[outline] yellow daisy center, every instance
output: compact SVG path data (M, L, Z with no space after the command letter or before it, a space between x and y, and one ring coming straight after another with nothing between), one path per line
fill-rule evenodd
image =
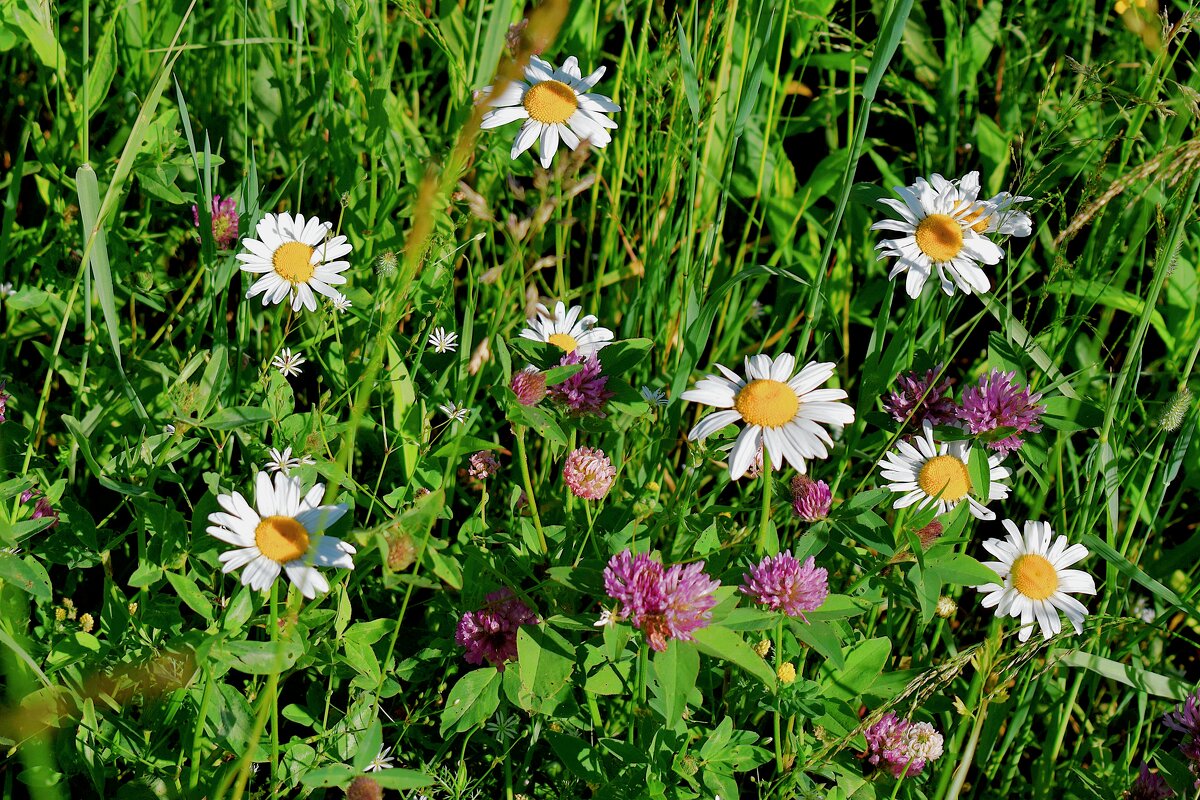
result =
M961 225L951 216L944 214L931 214L921 221L916 228L915 237L919 249L932 260L936 262L949 261L958 255L963 246L963 233Z
M565 123L578 108L578 98L571 87L559 81L549 80L537 84L526 91L522 99L522 104L532 119L543 124L554 124Z
M982 234L987 232L990 216L983 215L983 208L980 207L963 217L963 221L968 223L975 232ZM959 201L956 205L956 211L967 206L967 201Z
M275 273L293 285L307 283L314 273L316 268L311 264L311 257L315 249L301 242L295 241L290 241L282 244L273 254L272 262Z
M917 482L922 491L930 497L940 496L941 501L954 502L963 499L972 488L967 466L959 458L949 455L934 456L923 464L919 472Z
M1019 557L1013 562L1010 572L1014 588L1022 595L1033 600L1046 600L1058 590L1059 578L1054 566L1044 557L1036 554L1026 554Z
M556 333L549 336L547 341L568 353L574 352L578 346L577 340L569 334L563 333Z
M734 404L736 410L747 423L768 428L779 427L793 420L799 407L800 401L795 391L786 383L769 379L758 379L750 382L737 393Z
M309 551L309 535L304 526L291 517L283 516L269 516L262 519L255 529L255 543L263 556L281 565L296 560Z

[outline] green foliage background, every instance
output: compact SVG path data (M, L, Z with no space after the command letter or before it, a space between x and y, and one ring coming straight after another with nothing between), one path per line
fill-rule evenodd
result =
M1 277L15 289L4 301L0 372L12 396L0 432L0 642L6 674L4 797L334 796L387 745L398 760L380 781L410 797L931 797L1118 797L1146 758L1182 793L1191 781L1158 717L1196 681L1196 410L1189 404L1176 431L1156 424L1173 394L1190 383L1200 342L1196 253L1198 165L1194 9L1183 4L1125 10L1085 2L586 2L544 6L530 28L548 31L546 58L609 68L597 90L622 105L613 143L601 152L560 152L550 172L508 155L515 127L479 132L472 99L506 57L508 27L533 11L518 4L345 0L227 3L0 1ZM961 388L990 368L1012 370L1048 399L1047 427L1023 447L1003 518L1041 519L1093 552L1085 567L1101 585L1084 636L1023 644L977 602L979 542L1002 529L957 513L931 551L909 549L930 514L895 514L874 466L901 433L878 403L899 372L942 364ZM839 498L831 520L808 527L791 516L781 473L772 501L759 480L729 483L715 448L684 441L701 410L676 399L703 370L759 352L833 361L858 413L828 460L810 466ZM253 594L219 572L220 544L204 532L218 492L247 492L273 446L316 458L295 472L353 508L334 532L359 546L356 568L316 601ZM1032 195L1033 237L1009 242L987 297L904 296L873 251L886 190L935 171L952 178L977 168L986 191ZM299 314L243 299L250 280L211 238L206 211L214 194L237 197L244 234L264 212L290 210L329 219L353 244L348 313ZM512 371L549 354L513 343L538 297L578 303L630 343L604 352L618 395L603 421L521 411L504 389ZM672 563L702 559L724 586L713 627L651 659L629 626L598 629L604 561L634 542ZM804 625L734 605L759 533L828 567L834 597ZM916 780L864 779L860 715L889 709L931 721L945 734L947 754ZM452 638L458 617L505 584L520 592L547 622L521 630L520 661L502 672L468 666ZM562 455L574 444L602 447L619 469L616 487L601 505L572 500L560 481ZM468 454L496 450L505 468L482 489L461 475ZM310 359L291 383L269 366L282 345ZM52 529L19 496L36 485L61 513ZM437 355L425 342L434 325L459 332L459 352ZM436 406L453 401L473 409L466 425L447 425ZM398 570L387 559L399 540L412 544L415 563ZM665 388L671 404L651 410L634 389ZM959 599L952 621L933 616L940 594ZM766 662L750 648L765 636L783 646ZM791 659L801 677L781 687L774 667ZM527 482L541 514L537 523L519 500Z

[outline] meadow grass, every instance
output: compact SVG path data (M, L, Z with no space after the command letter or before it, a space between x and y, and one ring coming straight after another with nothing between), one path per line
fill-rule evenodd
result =
M1193 7L1062 2L729 2L674 4L549 0L542 5L358 0L221 3L0 0L2 159L0 397L0 648L7 695L0 713L3 797L337 797L388 749L389 768L369 773L389 797L1119 798L1147 761L1181 797L1196 794L1181 735L1159 721L1197 682L1196 408L1187 392L1200 348L1200 270L1196 262L1200 95ZM933 368L958 394L991 370L1013 371L1046 405L1042 424L1008 460L1012 489L989 522L952 510L936 543L918 541L934 510L896 509L879 461L912 431L883 410L899 374ZM723 436L686 440L707 409L679 397L703 376L759 353L830 362L856 416L808 473L832 488L833 512L810 524L790 508L791 467L730 481ZM937 173L953 179L979 170L984 198L1005 190L1031 197L1032 236L1005 239L986 294L946 296L933 284L911 300L875 249L891 188ZM308 600L287 580L258 593L220 570L225 545L207 532L220 495L254 496L255 474L283 447L311 460L289 472L348 510L329 532L356 547L353 571L324 569L332 589ZM1017 623L981 606L983 540L1004 535L999 519L1042 521L1091 552L1081 565L1098 583L1083 633L1018 641ZM236 199L241 238L268 212L314 214L350 241L346 310L298 311L245 298L254 278L212 233L213 196ZM607 148L560 149L550 169L509 153L516 125L487 130L472 92L520 77L532 54L609 70L594 90L621 105ZM669 565L699 563L720 585L711 624L658 652L629 621L594 625L617 606L602 577L609 558L629 547ZM570 380L553 349L518 337L538 303L561 300L596 316L618 341L600 352L611 396L602 417L519 403L508 385L528 363ZM831 596L804 621L760 610L736 587L759 556L786 548L826 569ZM867 762L865 730L887 713L932 724L944 737L944 755L902 781ZM467 663L455 627L505 589L540 620L520 627L507 668ZM617 473L602 501L573 496L561 477L566 454L580 446L603 449ZM292 377L271 365L284 346L308 359ZM486 479L467 472L484 450L500 463ZM429 344L435 326L459 335L452 353ZM666 393L661 408L638 393L643 386ZM438 407L468 409L460 423Z

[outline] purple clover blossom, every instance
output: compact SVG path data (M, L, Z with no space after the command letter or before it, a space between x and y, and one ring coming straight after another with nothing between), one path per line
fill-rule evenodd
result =
M686 565L675 565L665 569L661 563L654 561L645 553L634 555L627 549L611 558L604 572L606 592L622 605L615 618L622 621L627 620L644 632L651 647L658 652L666 651L670 639L693 640L692 632L709 624L716 599L713 595L720 584L703 572L704 561Z
M994 370L989 374L981 378L978 385L965 388L959 418L965 423L970 433L983 436L983 440L990 449L1005 455L1019 449L1023 443L1021 435L1027 432L1037 433L1043 428L1039 420L1047 408L1037 403L1042 397L1041 393L1034 394L1014 381L1016 373ZM987 435L1001 428L1013 430L1011 434L1001 437Z
M0 380L0 423L6 422L6 405L11 396L5 390L6 386L6 382Z
M1165 800L1176 795L1162 776L1156 773L1151 773L1147 764L1143 761L1140 767L1139 774L1125 795L1126 800Z
M500 467L499 461L493 453L485 450L472 454L469 459L468 474L470 478L480 481L485 480L499 471Z
M458 624L455 636L456 642L466 650L464 656L469 663L481 665L485 660L500 671L504 670L506 661L517 659L517 630L523 624L537 624L541 621L526 604L514 596L511 590L504 588L486 596L487 605L479 610L465 613Z
M606 389L608 377L602 374L601 365L598 358L594 356L581 356L577 351L564 355L560 361L560 366L582 364L584 368L548 389L550 396L556 401L567 407L575 415L593 414L600 417L606 416L601 410L607 401L614 394Z
M212 235L215 242L219 248L224 249L228 248L237 240L239 220L236 201L232 198L226 198L223 202L218 194L212 198L211 209ZM197 205L192 205L194 223L198 228L200 221Z
M572 451L568 456L564 465L563 474L564 480L571 492L576 496L584 499L601 500L606 496L616 476L616 469L603 451L597 448L580 447Z
M807 522L816 522L824 519L828 516L832 503L832 496L830 488L824 481L815 481L805 475L796 475L791 480L792 503L793 510L799 518Z
M20 500L22 504L34 502L34 509L30 519L38 519L50 517L55 518L49 527L52 528L58 525L59 521L59 514L50 504L46 497L39 491L35 488L31 488L24 491L21 495Z
M758 603L774 611L782 611L789 616L798 617L807 622L804 612L816 610L822 605L829 593L827 569L815 567L815 559L810 556L803 564L787 550L774 556L765 557L743 577L742 593L754 598Z
M884 409L897 421L919 429L926 419L935 425L945 424L956 419L960 412L953 398L950 378L937 383L937 376L943 371L940 364L936 369L928 370L922 377L916 371L897 375L898 388L883 400Z
M546 396L547 392L546 380L544 375L534 367L529 367L521 371L513 373L510 386L521 404L527 406L535 406Z
M928 762L938 759L943 753L943 737L928 723L913 723L897 717L894 713L888 712L864 732L867 743L866 760L871 764L889 772L896 778L919 775Z
M1189 737L1200 737L1200 687L1186 698L1184 702L1171 711L1165 714L1162 719L1163 724L1169 729Z

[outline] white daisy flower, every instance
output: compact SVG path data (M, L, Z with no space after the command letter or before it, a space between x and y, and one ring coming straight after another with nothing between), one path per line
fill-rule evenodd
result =
M209 515L207 533L238 548L222 553L219 558L225 573L244 568L241 578L243 584L257 591L267 590L283 570L306 598L311 599L319 592L328 592L329 584L316 566L354 569L352 556L356 551L352 545L321 533L341 518L349 509L345 504L321 505L325 490L324 484L317 484L302 496L300 479L277 474L273 482L265 471L256 475L256 510L237 492L219 495L217 499L222 510Z
M336 297L332 298L331 304L333 309L341 313L344 313L352 307L352 301L344 294L338 293Z
M316 311L315 291L335 301L341 294L331 286L346 283L346 278L341 273L349 267L349 262L341 259L353 250L344 234L327 239L333 224L299 214L293 217L286 212L278 214L267 213L257 225L257 238L244 238L241 243L248 253L239 253L236 258L243 262L242 270L262 275L247 292L247 299L263 294L262 305L280 303L286 296L291 299L293 312L305 307L310 311Z
M932 423L926 421L923 425L922 435L897 442L896 449L886 454L881 464L881 475L890 482L888 488L903 495L894 502L893 508L903 508L919 503L919 509L935 503L939 514L945 514L964 501L968 502L970 513L978 519L995 520L995 513L987 509L986 502L1007 499L1011 488L1000 481L1010 478L1011 471L1002 465L1004 457L998 454L989 456L989 496L982 502L976 498L968 468L971 446L969 440L938 443L934 440Z
M887 198L880 201L901 215L901 220L883 220L872 225L872 230L894 231L903 234L900 238L886 239L876 245L880 259L893 257L897 259L889 274L890 280L906 272L906 291L911 298L918 297L936 266L942 290L948 295L954 295L956 285L965 294L986 293L992 284L978 264L993 265L1001 260L1003 253L999 247L974 229L971 222L986 212L989 218L997 210L987 203L967 202L959 185L936 174L928 181L921 177L910 187L894 187L903 201Z
M1002 520L1008 534L1007 539L988 539L982 546L1000 561L983 563L998 573L1003 580L1003 585L992 583L976 587L983 594L982 605L988 608L995 607L997 616L1020 617L1021 623L1018 639L1023 642L1029 639L1036 620L1046 641L1063 630L1059 611L1065 613L1076 633L1082 633L1082 623L1088 612L1086 607L1067 593L1097 594L1094 578L1086 572L1067 568L1089 555L1089 551L1081 544L1068 545L1067 537L1060 535L1052 543L1053 531L1047 522L1025 521L1023 537L1013 521Z
M465 423L470 415L470 408L458 405L457 403L452 402L445 404L438 405L439 410L443 412L448 418L448 421L452 422Z
M806 459L826 459L833 440L823 425L849 425L855 418L853 409L841 401L848 396L842 389L817 389L833 376L835 364L811 362L794 375L796 360L791 354L784 354L774 359L764 354L745 358L746 380L720 364L715 365L725 377L709 375L698 381L695 387L681 394L683 400L702 403L723 409L701 420L689 433L688 440L701 440L730 424L741 421L746 424L730 450L729 475L735 480L746 474L764 444L774 470L780 469L785 459L802 474L806 471Z
M458 337L457 333L451 331L447 331L440 326L433 329L428 339L428 344L439 354L456 351L458 346L457 341Z
M526 120L512 145L511 158L516 159L539 140L541 167L548 169L561 141L574 151L582 141L588 141L592 146L602 148L612 140L608 130L619 126L605 114L619 112L621 108L607 97L589 92L607 71L603 66L584 78L575 57L568 58L559 69L535 55L525 69L524 80L514 80L507 85L500 94L492 98L492 86L485 87L482 94L491 109L482 116L481 129L495 128L517 120Z
M300 365L308 361L299 352L293 353L290 348L282 348L279 354L272 359L272 365L285 377L301 375Z
M577 351L582 356L593 356L601 349L611 343L614 338L613 332L606 328L596 326L597 318L593 315L580 316L583 310L581 306L573 306L568 310L562 301L556 303L553 315L545 304L537 304L538 314L527 321L527 326L519 334L523 338L555 345L568 354Z
M1033 201L1032 197L1014 195L1008 192L1002 192L985 201L978 201L981 185L978 171L972 171L958 181L953 182L958 190L958 207L972 207L976 209L964 219L976 233L994 233L1028 238L1032 232L1032 221L1027 213L1011 208L1016 203ZM942 176L934 176L936 180Z
M378 754L364 769L365 772L371 772L380 771L384 769L389 769L394 767L394 758L390 755L392 748L382 747Z
M297 458L291 457L292 447L287 447L281 452L275 448L269 448L271 459L266 462L266 467L273 472L287 475L292 468L303 465L312 465L316 462L308 455Z
M668 403L666 392L660 389L654 389L648 386L643 386L639 388L642 397L649 405L654 406L665 407Z

